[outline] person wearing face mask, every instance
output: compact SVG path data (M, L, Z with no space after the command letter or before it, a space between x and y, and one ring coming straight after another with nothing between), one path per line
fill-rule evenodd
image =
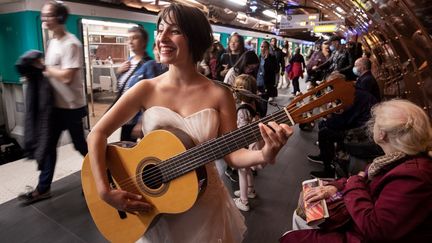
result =
M381 100L380 90L376 80L372 74L371 71L371 62L368 58L364 57L363 57L356 60L353 69L353 73L357 76L358 76L356 83L356 87L360 89L362 89L369 92L379 101Z
M346 49L341 45L340 40L341 42L341 37L334 35L329 39L330 47L329 47L332 53L329 59L321 65L312 67L312 70L316 71L320 71L324 72L324 79L333 72L337 71L345 76L347 80L354 80L354 76L352 72L352 67L354 66L354 62L352 57Z

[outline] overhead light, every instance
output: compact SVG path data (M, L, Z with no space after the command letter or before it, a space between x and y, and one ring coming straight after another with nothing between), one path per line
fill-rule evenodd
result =
M105 21L98 20L86 19L82 19L82 23L84 24L93 25L97 25L106 26L115 27L128 28L128 29L135 26L139 26L136 24L121 23Z
M200 3L194 0L186 0L186 1L191 3L194 4L200 4Z
M336 11L339 13L344 14L345 12L342 8L338 6L337 8L336 6Z
M280 22L282 17L280 16L282 15L277 15L275 11L269 10L264 10L262 13L267 16L271 18L278 19L276 20Z
M160 6L169 5L170 3L171 2L163 1L158 1L158 5ZM156 0L153 4L152 2L152 5L156 5Z
M141 0L142 3L150 4L152 5L156 5L156 1L154 0ZM169 2L163 1L158 1L158 5L160 5L161 6L170 4Z
M276 18L277 16L276 12L274 11L268 10L264 10L262 13L267 16L272 18Z
M244 6L247 4L247 0L228 0L231 2L235 3L239 5Z

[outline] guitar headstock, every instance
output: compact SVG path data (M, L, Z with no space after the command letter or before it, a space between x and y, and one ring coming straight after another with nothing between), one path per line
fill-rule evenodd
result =
M340 78L335 78L335 79L324 82L300 95L295 97L290 104L286 107L295 123L307 123L329 114L340 111L351 105L354 100L354 95L355 89L353 83Z

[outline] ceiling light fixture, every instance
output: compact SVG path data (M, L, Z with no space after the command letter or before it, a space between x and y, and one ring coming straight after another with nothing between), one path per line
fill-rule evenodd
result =
M228 0L231 2L235 3L239 5L244 6L247 4L247 0Z

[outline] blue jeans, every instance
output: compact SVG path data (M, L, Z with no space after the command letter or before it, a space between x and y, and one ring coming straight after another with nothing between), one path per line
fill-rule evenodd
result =
M39 170L41 170L37 187L38 193L44 193L51 189L50 188L53 178L56 163L57 151L57 144L63 130L68 130L71 136L75 149L79 151L84 157L88 151L86 141L84 135L84 129L82 119L87 113L86 107L77 109L63 109L55 108L53 109L52 124L52 130L50 134L49 145L49 149L40 164Z

